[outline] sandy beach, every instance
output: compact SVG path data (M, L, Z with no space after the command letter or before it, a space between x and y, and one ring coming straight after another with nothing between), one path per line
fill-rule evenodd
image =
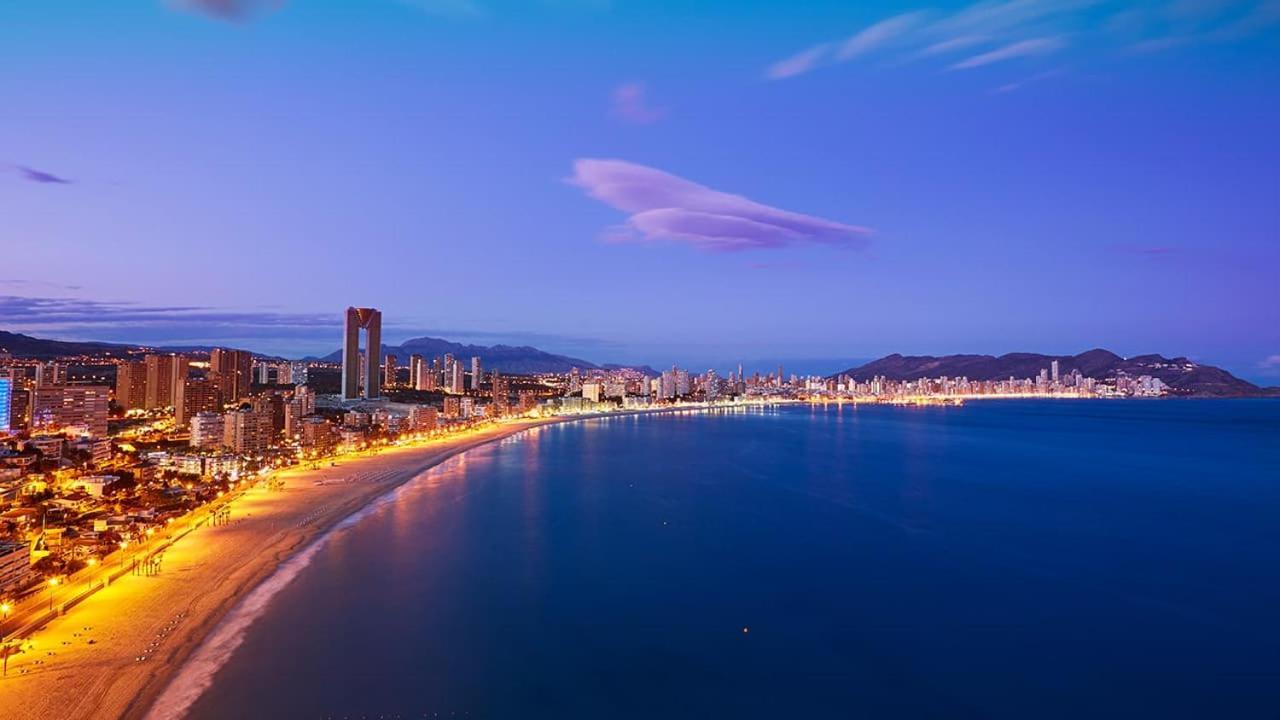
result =
M17 719L142 718L173 676L229 611L291 556L369 502L453 455L533 427L572 419L556 418L509 423L415 446L385 449L377 454L340 460L337 466L318 469L294 468L279 473L284 489L252 488L232 504L231 522L216 526L204 525L179 538L165 553L162 573L150 576L126 575L34 633L35 649L11 658L8 676L0 681L0 717Z

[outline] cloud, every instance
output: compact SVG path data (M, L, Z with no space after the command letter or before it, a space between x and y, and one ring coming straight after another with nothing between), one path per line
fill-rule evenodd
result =
M993 89L993 93L1000 94L1014 92L1023 88L1031 84L1063 74L1062 69L1057 69L1038 73L1017 81L1006 83Z
M32 182L47 184L69 184L73 181L42 171L25 166L16 166L17 171L25 179Z
M1043 55L1058 51L1066 45L1064 39L1051 38L1038 38L1011 43L1000 48L976 55L952 65L950 69L954 70L971 69L1003 61L1025 57Z
M1068 37L1077 61L1089 54L1110 61L1206 42L1233 42L1280 27L1280 0L1144 0L1130 4L1112 0L980 0L957 9L907 12L876 22L838 44L816 44L766 68L765 76L776 81L801 75L827 62L847 62L872 54L897 53L883 67L899 67L910 61L935 60L969 49L970 56L950 65L951 69L971 69L1018 58L1044 56L1066 49ZM1018 87L1021 83L1009 82L1008 87Z
M650 124L663 118L666 114L665 108L651 106L647 97L647 88L643 83L633 82L620 85L614 91L612 97L612 107L614 115L626 121L637 124Z
M1280 354L1276 354L1268 357L1261 361L1258 365L1259 369L1266 370L1280 371Z
M766 70L765 76L770 79L785 79L809 72L815 68L829 53L832 47L831 43L824 43L803 50L796 54L775 63Z
M988 42L989 38L984 35L961 35L927 45L919 54L923 56L932 56L955 52Z
M783 210L758 203L741 196L720 192L660 170L620 160L578 159L569 182L585 190L588 195L630 215L625 224L610 231L610 240L671 240L685 242L709 251L731 251L780 248L800 244L820 244L841 247L861 248L866 245L870 231L864 228Z
M285 0L176 0L176 4L180 7L221 20L233 22L240 22L248 20L262 12L278 9L284 5Z
M66 297L39 297L0 295L0 314L6 327L29 327L64 330L115 325L147 326L180 324L191 325L282 328L287 327L337 327L341 325L339 314L305 314L262 311L234 311L202 306L152 306L128 302L101 301Z
M902 34L920 21L924 14L920 12L912 12L898 15L869 26L846 40L836 53L839 60L847 60L866 53L883 45Z
M309 354L326 354L340 346L342 326L341 307L325 313L294 313L265 309L249 311L189 305L153 305L74 298L0 295L0 329L46 338L174 347L216 345L251 348L256 351L294 357ZM414 319L391 315L384 319L383 341L395 345L395 338L440 337L456 342L534 344L545 350L553 346L563 352L609 350L617 346L610 340L586 336L538 332L529 330L493 331L432 326Z

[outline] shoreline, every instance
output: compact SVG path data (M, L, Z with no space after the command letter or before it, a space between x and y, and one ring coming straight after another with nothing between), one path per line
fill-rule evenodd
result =
M514 426L495 428L494 435L469 440L430 456L414 469L406 469L401 478L379 487L379 491L352 498L341 507L329 513L307 533L300 535L295 545L276 552L272 561L263 563L255 578L230 596L220 612L209 614L199 626L192 631L180 651L170 657L164 672L157 675L134 698L119 716L130 720L157 717L181 717L200 696L212 681L212 674L205 678L207 684L185 701L178 714L157 714L156 703L165 696L196 656L253 594L281 573L289 562L299 558L313 548L318 550L333 532L365 510L375 507L381 499L389 497L422 474L464 453L537 428L563 423L577 418L552 418Z
M339 459L336 465L312 469L294 466L275 475L286 483L283 491L271 491L261 485L250 489L232 503L232 522L225 526L200 525L175 540L168 549L164 572L154 576L125 576L42 626L32 637L36 648L11 659L8 676L0 680L0 717L15 718L172 717L164 714L153 715L153 708L197 654L249 599L292 561L325 541L338 527L429 470L467 451L535 429L574 422L655 414L702 412L718 408L693 406L634 410L528 419L407 446L383 449L368 455Z
M222 628L235 619L235 613L260 590L287 569L290 562L304 558L308 552L318 552L333 534L347 524L361 522L362 514L373 509L423 474L465 453L542 427L606 419L665 414L699 413L733 408L735 406L693 406L643 409L530 419L515 426L496 426L491 436L471 439L440 451L372 494L354 498L338 511L327 514L324 521L292 547L276 553L274 562L264 563L256 579L227 599L225 610L208 615L197 629L192 631L181 652L171 656L165 671L156 675L123 710L119 717L129 720L158 720L182 717L208 688L221 663L206 676L197 692L173 699L181 704L174 713L166 713L157 706L170 690L181 692L176 686L183 673ZM248 630L256 620L256 616L248 619L243 630ZM242 635L228 651L228 657L239 646ZM294 577L290 576L276 589L283 589ZM275 593L266 598L268 605Z

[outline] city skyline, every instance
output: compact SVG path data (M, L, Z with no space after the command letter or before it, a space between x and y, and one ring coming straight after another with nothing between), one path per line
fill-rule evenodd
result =
M17 67L0 153L0 234L24 250L24 268L0 274L3 328L39 337L239 347L292 357L332 352L342 331L326 289L340 283L348 300L385 311L388 343L428 334L461 342L522 344L598 362L727 367L735 362L1023 351L1066 354L1092 348L1185 355L1273 385L1280 370L1280 303L1266 271L1277 263L1277 22L1267 3L958 3L736 8L714 3L680 5L658 21L629 3L403 3L387 0L352 9L335 3L18 3L0 10L0 36Z

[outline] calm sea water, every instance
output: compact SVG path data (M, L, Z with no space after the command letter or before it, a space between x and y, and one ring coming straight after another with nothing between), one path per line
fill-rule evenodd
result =
M424 475L354 527L338 532L260 618L192 711L192 717L747 718L943 717L1022 718L1139 717L1280 718L1280 401L990 401L954 408L835 407L620 419L547 427L471 453Z

